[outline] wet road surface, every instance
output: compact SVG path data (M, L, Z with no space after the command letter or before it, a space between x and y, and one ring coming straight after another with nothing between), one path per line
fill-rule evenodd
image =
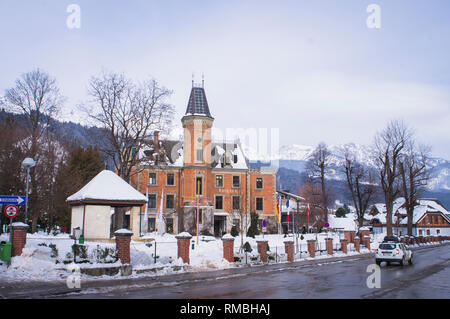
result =
M128 279L83 282L81 291L59 293L49 286L47 295L43 286L38 294L30 291L29 298L105 298L192 299L224 298L229 299L264 299L351 298L450 298L450 244L439 246L414 249L414 264L402 266L395 264L387 266L384 262L381 266L381 288L368 288L366 282L371 273L367 272L367 267L375 262L373 254L282 264L210 272L183 274L160 277L151 277ZM4 291L0 292L5 297L20 297L20 295L9 294Z

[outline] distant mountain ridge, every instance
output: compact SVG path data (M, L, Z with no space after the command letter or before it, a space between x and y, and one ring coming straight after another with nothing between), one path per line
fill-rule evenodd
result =
M294 144L281 146L278 154L270 156L262 156L259 162L255 150L244 146L244 150L249 156L251 160L250 165L254 167L264 166L264 161L271 160L278 161L277 187L295 192L298 186L302 184L307 160L314 150L314 146ZM328 148L331 154L329 172L328 178L331 184L341 192L343 199L349 199L346 188L346 179L344 171L345 152L347 148L356 158L362 164L369 168L375 169L376 166L374 158L375 150L370 146L349 143L341 145L329 145ZM446 207L450 209L450 161L442 158L430 157L429 167L433 170L433 176L423 197L438 198Z
M277 188L289 190L294 193L303 182L306 160L316 147L304 145L295 144L281 146L278 154L270 156L267 154L258 157L253 150L243 145L243 149L246 156L250 159L249 164L254 169L268 164L257 160L278 160L279 169L277 175ZM331 153L330 178L329 176L330 184L340 193L342 198L350 200L349 196L346 192L345 175L343 171L344 156L346 147L356 155L357 160L369 167L375 168L375 164L372 157L374 150L370 146L360 145L353 143L341 145L332 145L328 146ZM92 146L103 146L106 142L102 136L102 128L84 126L73 122L62 122L51 118L50 123L50 130L64 142L85 147ZM450 207L450 161L440 158L433 157L430 161L430 167L434 170L433 178L429 183L428 191L422 197L435 198L440 200L448 210ZM24 115L9 113L0 109L0 122L4 122L6 118L11 117L19 123L25 123ZM112 169L112 163L108 159L107 167Z

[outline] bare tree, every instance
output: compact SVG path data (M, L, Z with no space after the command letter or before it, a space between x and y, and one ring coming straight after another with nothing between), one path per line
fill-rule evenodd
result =
M89 93L92 98L90 107L82 106L82 108L96 124L100 124L103 128L108 142L101 150L112 159L116 170L123 179L129 182L134 168L138 167L143 160L139 153L147 143L146 138L155 129L161 130L165 129L165 125L169 124L173 115L173 106L165 102L172 92L160 86L155 79L136 84L122 74L112 73L104 73L97 77L92 77L89 83Z
M309 232L311 228L317 224L319 220L323 220L323 199L321 191L321 186L317 184L312 183L311 181L307 181L303 186L298 187L296 193L303 197L310 206L311 214L309 223L307 214L300 214L300 220L298 224L299 227L303 227Z
M26 137L19 143L25 156L33 158L37 162L37 166L30 171L31 181L31 194L29 200L29 212L32 222L32 232L37 231L37 222L40 215L44 211L39 206L42 202L41 194L38 190L38 183L44 183L45 176L40 176L36 173L40 170L41 155L45 153L40 150L43 138L48 131L49 125L52 117L56 116L64 100L56 84L56 80L40 69L23 74L20 79L16 80L15 87L6 90L3 103L8 111L15 113L20 113L25 116L26 122L24 128Z
M368 208L375 193L376 188L371 171L363 166L361 163L357 162L353 154L347 149L345 153L345 157L344 170L346 175L347 183L357 215L359 227L363 226L364 215Z
M324 212L324 216L325 222L328 221L328 208L330 199L329 194L326 183L326 175L328 174L328 170L330 162L330 153L325 143L321 142L309 157L306 166L306 171L309 178L312 182L319 181L321 190L321 202Z
M377 133L375 137L376 161L378 165L380 183L384 194L386 207L386 221L387 235L392 235L392 218L394 201L401 192L401 184L399 180L400 172L399 164L400 164L402 153L408 142L411 140L412 132L402 121L396 120L389 122L385 129Z
M413 236L412 232L414 208L417 204L417 201L425 189L425 187L431 177L431 172L428 168L429 155L431 151L430 147L426 145L421 145L417 146L412 139L407 145L400 162L400 171L402 183L402 192L405 199L405 208L407 212L407 223L408 235Z
M23 145L28 152L29 156L33 157L37 154L39 146L38 143L39 138L47 131L51 118L57 115L64 101L64 99L60 93L56 84L56 80L40 69L23 74L20 79L17 79L13 88L6 90L5 101L6 109L11 112L24 114L27 120L27 124L25 128L30 139L27 143Z
M15 121L11 118L6 118L5 123L0 122L0 194L7 195L23 195L25 190L24 183L22 176L21 162L17 159L24 158L23 150L18 145L18 141L24 138L23 133L23 128ZM9 223L11 221L4 214L0 214L0 234L3 228L2 226ZM0 205L0 211L3 212L3 205ZM20 213L22 214L22 208Z

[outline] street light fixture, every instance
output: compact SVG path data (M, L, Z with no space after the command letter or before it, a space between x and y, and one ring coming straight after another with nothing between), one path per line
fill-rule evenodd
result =
M31 158L25 158L22 163L22 167L26 168L27 169L26 190L26 202L25 219L25 223L27 223L28 219L28 207L29 187L29 182L30 176L29 174L30 168L34 167L36 164L36 162Z

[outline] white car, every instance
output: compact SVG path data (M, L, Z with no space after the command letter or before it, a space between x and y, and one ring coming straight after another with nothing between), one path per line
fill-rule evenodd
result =
M411 250L407 246L402 243L392 242L384 242L379 245L379 247L376 251L375 257L377 266L379 265L384 261L388 263L393 262L399 262L403 266L407 262L412 265L412 259L413 255Z

